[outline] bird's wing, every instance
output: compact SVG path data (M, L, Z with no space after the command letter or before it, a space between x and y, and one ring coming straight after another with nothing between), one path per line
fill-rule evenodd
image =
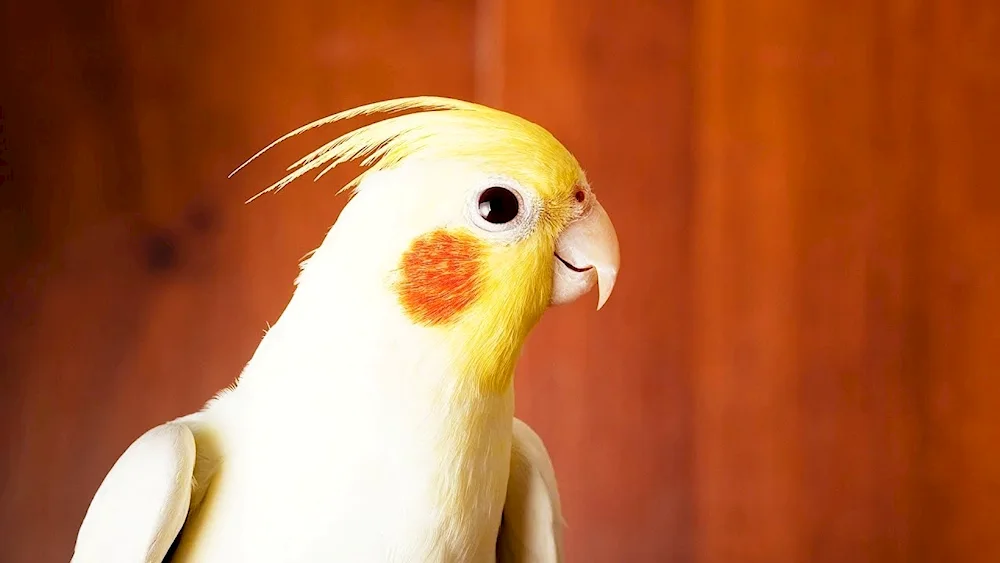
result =
M526 423L514 418L510 476L497 546L497 563L561 563L563 559L562 532L563 524L559 495L553 467L548 454L540 438Z
M81 525L71 563L162 563L171 546L184 524L191 501L196 459L196 441L191 428L183 422L173 421L153 428L134 441L115 463L96 492Z

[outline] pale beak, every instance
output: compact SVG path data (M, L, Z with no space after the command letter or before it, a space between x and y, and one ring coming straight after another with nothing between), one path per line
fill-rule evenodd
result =
M598 311L604 306L612 292L619 269L619 245L615 229L604 208L595 199L588 213L572 223L561 233L555 244L553 289L551 301L552 306L570 303L589 292L596 281L599 290Z

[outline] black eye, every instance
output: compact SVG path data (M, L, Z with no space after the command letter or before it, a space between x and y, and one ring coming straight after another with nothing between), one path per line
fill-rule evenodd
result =
M496 224L505 224L517 217L519 210L519 202L517 197L514 193L507 189L502 187L490 187L481 193L479 197L479 212L482 218L491 223Z

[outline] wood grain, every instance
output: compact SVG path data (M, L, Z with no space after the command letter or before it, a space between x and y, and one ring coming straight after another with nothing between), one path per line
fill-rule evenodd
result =
M549 128L578 156L619 231L624 269L607 308L595 313L596 297L549 312L529 340L517 377L517 412L542 435L556 464L566 516L570 562L983 562L1000 561L1000 516L1000 329L1000 143L1000 5L984 0L898 0L843 3L715 0L614 3L591 0L373 0L364 4L299 0L283 4L37 0L0 2L0 109L13 179L0 187L0 562L66 562L88 501L114 459L145 428L192 410L235 377L289 297L300 258L316 246L344 203L332 195L351 169L244 204L330 131L316 132L281 146L230 180L225 176L258 148L293 127L355 104L402 95L439 94L480 100L523 115Z
M696 400L706 408L697 413L698 561L993 561L999 545L987 532L998 517L995 455L988 445L995 431L996 383L986 379L1000 358L980 351L999 334L973 317L994 309L1000 216L982 194L997 194L997 173L985 167L992 153L978 137L995 127L996 110L986 101L999 90L997 68L982 64L988 48L981 35L995 29L998 11L981 3L849 3L835 9L824 4L764 1L748 4L723 0L698 3L696 14L698 209L696 223Z

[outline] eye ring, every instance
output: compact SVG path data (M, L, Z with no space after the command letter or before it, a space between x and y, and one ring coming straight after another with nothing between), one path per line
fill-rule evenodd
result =
M463 213L466 224L485 239L502 244L508 244L521 240L532 232L538 221L542 204L534 190L521 184L512 178L499 175L490 175L479 179L475 186L467 192L467 198ZM490 209L498 213L491 203L502 203L489 198L502 198L507 205L505 215L495 215L491 218L496 221L506 220L506 222L492 222L480 212L481 204L486 200L491 202ZM516 199L516 214L509 213ZM512 201L509 196L514 196Z
M470 194L470 198L467 215L473 224L479 229L488 233L499 234L504 233L504 239L512 231L518 233L524 230L527 224L533 221L533 215L534 207L532 198L525 196L516 184L500 179L492 179Z

